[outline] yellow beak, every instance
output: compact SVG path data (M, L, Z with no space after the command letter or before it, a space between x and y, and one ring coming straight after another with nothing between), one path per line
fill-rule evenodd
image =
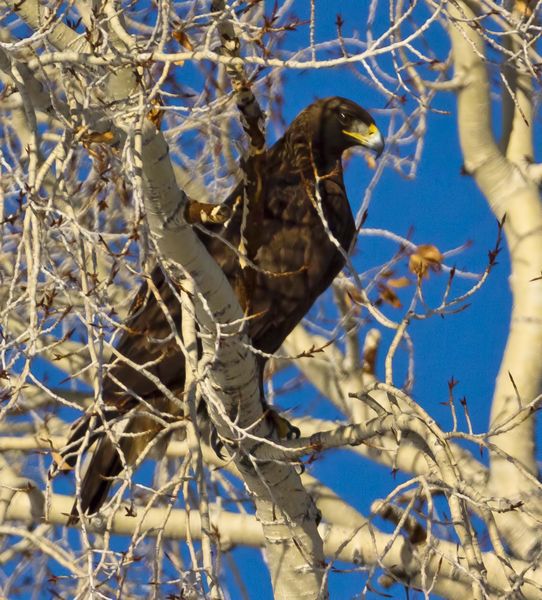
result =
M377 158L382 154L385 144L384 138L374 123L373 123L363 132L343 130L344 134L349 136L356 140L361 145L375 152Z

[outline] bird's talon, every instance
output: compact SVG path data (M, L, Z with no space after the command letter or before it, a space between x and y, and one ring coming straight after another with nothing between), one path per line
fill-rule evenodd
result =
M217 456L220 460L225 460L225 456L221 453L224 448L224 444L218 435L216 428L212 425L209 440L209 445L214 451Z
M279 438L288 440L297 439L300 437L300 429L293 425L276 411L268 408L267 415L271 422L275 431Z
M306 469L304 463L300 462L295 464L295 469L298 475L300 476L304 474Z
M290 430L288 435L288 439L299 439L301 435L301 432L299 428L290 424Z

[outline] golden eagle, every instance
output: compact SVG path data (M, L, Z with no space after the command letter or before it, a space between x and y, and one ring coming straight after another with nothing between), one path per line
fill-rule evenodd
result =
M344 186L341 156L346 149L358 145L371 149L379 156L384 148L383 138L369 113L352 101L337 96L315 101L297 116L280 139L258 160L258 186L242 181L224 203L232 215L224 225L212 225L198 231L198 236L225 273L247 316L246 325L253 347L257 350L261 377L266 355L273 354L342 269L355 235L355 224ZM138 293L117 350L134 365L118 360L111 366L103 385L104 413L108 421L125 414L127 423L117 445L113 444L98 415L89 413L76 423L64 453L66 462L73 466L85 438L85 448L96 442L97 446L84 475L80 496L82 513L93 514L99 510L113 481L123 469L123 464L133 464L144 448L161 430L158 422L145 413L145 403L166 417L180 413L151 380L135 366L141 365L179 398L184 386L184 357L172 334L171 321L181 333L181 308L171 283L158 266L152 274L153 287L145 283ZM151 288L157 290L171 318L167 319ZM70 522L78 521L79 509L76 504ZM256 198L244 197L255 190Z

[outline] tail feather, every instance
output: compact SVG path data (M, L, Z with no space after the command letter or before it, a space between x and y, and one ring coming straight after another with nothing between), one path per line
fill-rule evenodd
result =
M102 437L103 429L99 428L99 423L92 423L96 416L91 413L87 413L72 425L70 435L64 447L60 453L60 460L51 468L60 470L71 469L75 468L78 456L92 446L96 441ZM112 421L119 416L119 410L106 410L104 416L107 421ZM90 433L86 439L86 436L90 428Z
M80 504L74 503L68 523L72 525L78 522L81 514L93 515L98 512L105 501L110 489L116 478L122 471L125 464L132 465L147 445L157 434L160 428L156 421L146 415L136 414L130 418L124 432L130 435L123 437L121 433L118 443L114 443L109 436L103 432L91 435L92 440L100 439L89 461L79 490ZM80 438L84 437L83 425L79 425L70 439L73 443L76 433ZM89 427L90 418L85 426ZM79 451L83 444L79 443ZM70 453L74 452L70 446Z
M75 501L67 524L72 525L78 522L80 516L79 507L83 514L93 514L97 512L104 502L116 476L122 471L123 465L119 452L108 436L104 435L103 428L99 427L94 414L88 413L78 420L72 428L71 434L61 454L59 463L52 468L53 473L55 469L74 469L76 465L78 456L85 452L97 442L97 446L88 462L81 486L80 493L80 508ZM115 410L108 410L105 415L107 420L115 419L120 414Z
M69 525L77 524L80 516L80 511L84 514L94 514L98 512L107 497L109 491L115 479L121 472L123 468L122 462L118 451L108 437L102 437L93 455L90 460L81 485L80 496L80 509L77 502L74 503L68 522Z
M89 429L92 416L90 414L86 414L72 425L71 433L66 444L60 453L61 460L57 462L57 464L52 467L64 470L67 466L68 470L75 468L78 456L84 450L83 445L85 441L85 435ZM85 444L85 449L90 446L96 441L98 434L91 433Z

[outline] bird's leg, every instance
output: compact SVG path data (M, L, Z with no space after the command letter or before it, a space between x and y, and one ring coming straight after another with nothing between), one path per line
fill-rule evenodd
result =
M300 429L293 425L277 411L270 407L264 402L264 416L269 422L273 432L281 439L298 439L300 436ZM220 460L226 460L222 452L226 446L224 442L219 436L216 427L210 422L209 433L209 446L212 448Z
M262 357L260 361L260 396L265 416L274 431L280 439L298 439L300 436L300 430L289 422L289 421L267 403L265 399L264 380L272 375L269 369L269 363Z
M300 429L292 424L277 411L269 406L264 401L265 416L280 439L298 439L300 436Z
M298 439L300 436L300 429L293 425L277 411L266 403L262 394L263 416L269 424L272 432L280 439ZM228 441L221 438L218 433L216 428L210 419L204 402L202 401L198 407L198 421L208 429L208 443L220 460L226 460L223 451L227 446L233 447Z
M226 460L226 458L222 452L225 446L224 442L219 437L216 427L212 424L210 425L209 440L209 445L213 450L218 458L221 460Z

